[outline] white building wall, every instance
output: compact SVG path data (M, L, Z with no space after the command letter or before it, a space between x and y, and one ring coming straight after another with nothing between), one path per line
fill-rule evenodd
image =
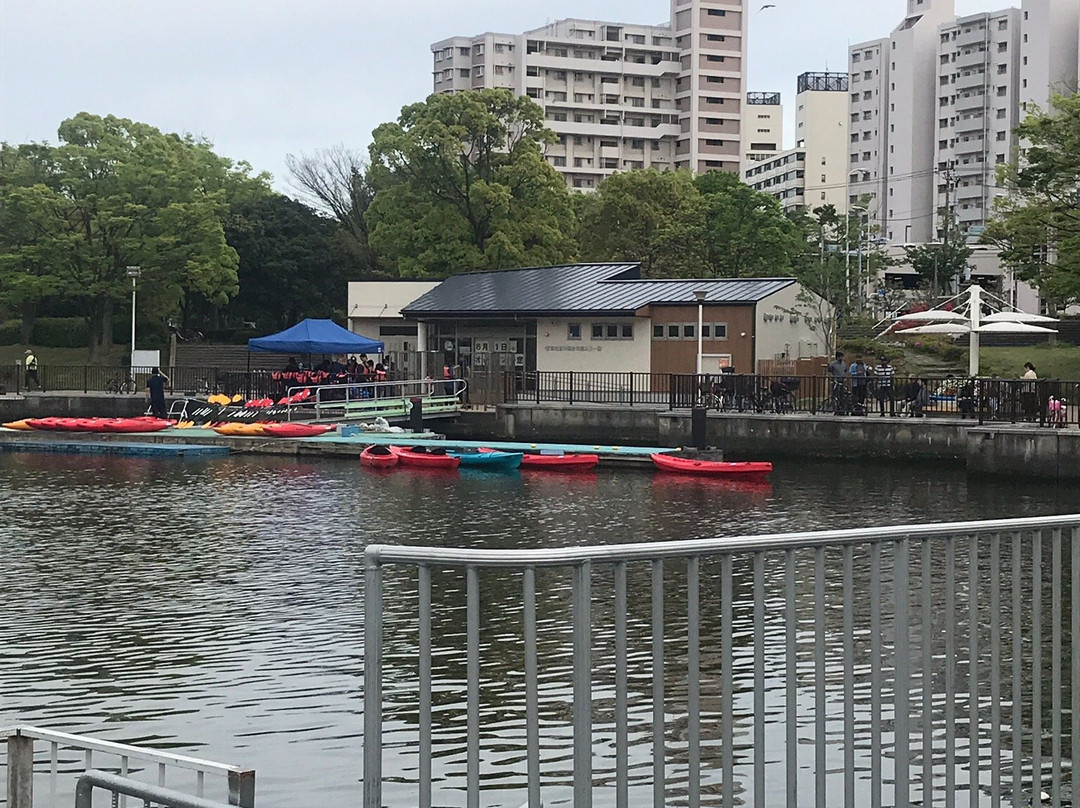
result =
M954 0L908 0L908 15L890 36L889 113L888 149L886 156L888 189L885 200L884 237L891 243L916 243L930 241L933 231L935 178L934 135L939 106L936 63L939 25L953 21L954 15Z
M841 215L847 212L848 205L848 191L847 186L849 127L849 96L845 91L807 91L796 95L796 133L797 147L805 151L805 177L804 204L811 209L831 203Z
M1023 0L1021 7L1021 45L1023 57L1020 69L1020 101L1022 110L1034 106L1045 109L1054 93L1068 94L1077 90L1078 63L1080 59L1080 0Z
M537 325L537 371L630 372L649 372L651 367L651 331L649 318L574 318L538 320ZM593 339L591 326L592 324L633 323L633 339ZM573 323L580 326L580 339L571 339L569 326Z
M758 302L756 310L755 368L758 361L782 358L793 359L822 356L826 349L821 335L806 324L805 317L790 313L797 310L811 313L798 299L800 288L799 284L794 284Z

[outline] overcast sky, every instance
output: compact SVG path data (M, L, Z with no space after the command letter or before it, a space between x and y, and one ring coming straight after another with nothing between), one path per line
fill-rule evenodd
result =
M564 17L656 24L669 20L668 0L365 0L0 0L0 141L55 140L58 123L80 111L132 118L168 131L190 132L213 141L218 152L274 174L276 187L287 189L284 156L336 144L365 149L376 124L396 118L401 106L424 98L432 90L430 43L446 37L491 31L518 33ZM756 0L751 8L749 90L781 90L790 117L796 77L800 72L845 69L847 44L887 35L904 14L905 0ZM958 14L1009 6L1008 0L956 0ZM758 10L766 1L776 8Z

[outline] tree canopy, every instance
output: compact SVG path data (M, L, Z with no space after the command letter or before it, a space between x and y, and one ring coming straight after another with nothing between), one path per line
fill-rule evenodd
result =
M995 214L983 238L999 246L1002 259L1015 269L1018 277L1033 284L1052 304L1065 305L1080 301L1080 144L1080 95L1054 97L1050 111L1035 110L1018 126L1016 133L1026 146L1019 161L1001 168L999 177L1010 193L995 202Z
M555 137L543 124L542 111L533 101L506 90L484 90L468 93L431 95L425 102L404 107L397 121L376 128L370 148L372 179L377 193L367 213L371 244L399 276L440 277L467 270L562 263L575 257L573 206L563 178L545 161L541 148Z
M131 292L126 267L136 265L142 269L140 307L144 315L176 313L192 295L222 305L237 291L237 253L227 244L222 223L231 202L267 194L266 177L252 177L249 167L217 156L206 141L162 132L151 126L112 116L102 117L81 113L59 125L59 145L3 146L0 162L0 219L5 225L0 242L3 303L24 314L45 296L57 295L77 303L91 324L91 359L111 344L112 318Z

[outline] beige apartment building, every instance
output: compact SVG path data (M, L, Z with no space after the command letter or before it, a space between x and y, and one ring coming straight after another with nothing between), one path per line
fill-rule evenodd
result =
M743 172L755 163L774 157L783 150L783 107L781 101L781 94L777 92L751 92L746 95L743 119Z
M744 181L757 190L768 193L778 199L786 212L804 207L811 209L830 204L842 215L848 208L847 176L849 103L848 96L849 78L847 73L808 72L798 76L796 100L796 146L764 160L748 164L743 173Z
M547 125L558 135L558 142L547 149L547 158L573 188L590 189L615 171L646 168L738 171L742 155L742 123L746 50L746 20L743 0L671 0L670 21L656 26L573 19L565 19L519 34L487 33L471 37L454 37L432 44L434 92L453 92L502 86L531 98L544 108Z

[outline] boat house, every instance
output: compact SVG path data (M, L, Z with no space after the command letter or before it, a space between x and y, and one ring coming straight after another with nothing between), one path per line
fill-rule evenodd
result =
M699 310L700 306L702 372L714 373L727 366L742 374L756 372L768 362L820 357L825 351L821 329L813 324L822 307L807 304L808 295L794 278L644 280L638 263L598 263L468 273L452 276L401 309L402 318L417 323L417 342L445 364L476 369L496 367L546 371L694 373L697 363Z

